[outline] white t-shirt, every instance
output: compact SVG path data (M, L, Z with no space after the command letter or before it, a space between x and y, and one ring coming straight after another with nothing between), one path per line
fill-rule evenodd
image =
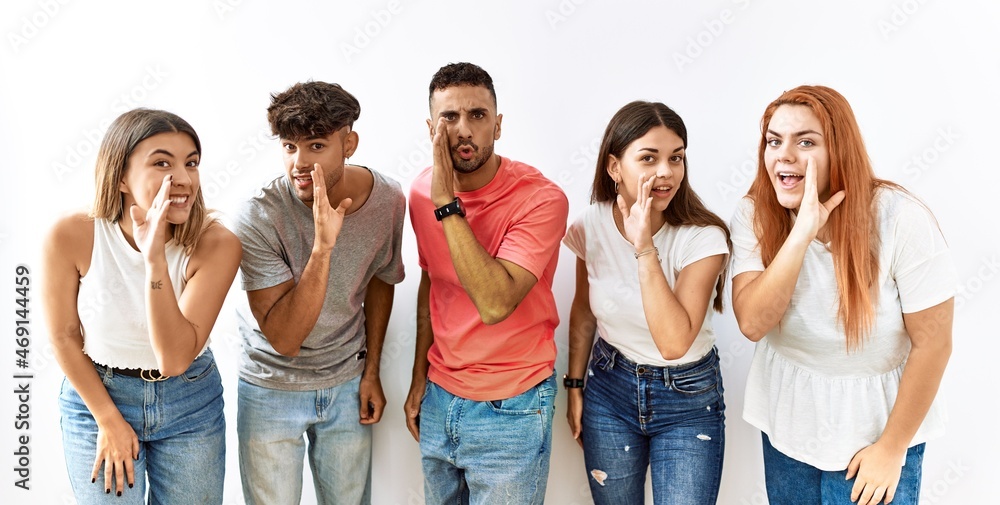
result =
M658 366L678 365L693 362L705 356L713 347L715 340L712 324L712 311L710 302L700 331L686 354L678 360L665 360L652 339L643 308L634 246L621 235L614 221L612 201L592 204L569 228L563 243L586 263L590 288L590 304L597 321L597 330L600 337L617 348L630 360L636 363ZM729 253L724 231L716 227L686 226L676 227L665 225L651 237L657 248L668 285L673 288L682 268L710 256ZM714 287L710 301L716 298Z
M957 278L948 247L931 213L909 194L885 188L876 195L881 243L875 327L859 349L848 352L844 331L838 321L839 292L836 281L832 254L823 243L815 239L808 247L792 298L779 324L769 331L757 344L746 385L743 419L767 434L773 446L786 455L825 471L843 471L857 451L875 442L882 433L898 392L900 380L911 345L903 323L903 313L919 312L950 299L956 291ZM733 247L732 275L764 269L752 223L753 202L746 198L740 204L731 223ZM934 402L910 446L941 436L946 420L939 401Z

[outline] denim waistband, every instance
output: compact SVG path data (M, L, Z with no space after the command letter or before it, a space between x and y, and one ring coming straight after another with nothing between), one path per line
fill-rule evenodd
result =
M638 376L655 378L660 377L668 378L672 376L677 376L686 372L700 368L707 364L717 362L718 358L717 348L713 347L706 355L693 362L675 365L659 366L635 363L623 355L620 350L599 337L594 347L594 356L603 355L608 361L608 368L620 367Z

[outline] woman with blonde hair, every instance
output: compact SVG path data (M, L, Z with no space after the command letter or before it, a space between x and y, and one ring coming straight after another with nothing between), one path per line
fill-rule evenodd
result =
M58 220L45 241L43 299L52 345L65 376L59 400L65 457L73 492L80 503L143 503L148 492L149 503L222 503L225 432L221 379L208 346L208 338L242 258L238 238L206 213L199 182L200 140L190 124L166 111L137 109L122 114L111 124L100 146L96 170L96 198L91 214L76 214Z
M757 176L731 222L733 246L732 289L734 311L742 333L757 344L747 381L744 418L762 431L767 493L771 503L840 504L913 503L918 501L924 442L942 434L943 415L934 399L951 351L953 305L956 277L947 245L930 210L900 186L875 176L851 107L841 94L824 86L800 86L784 93L767 107L762 119Z

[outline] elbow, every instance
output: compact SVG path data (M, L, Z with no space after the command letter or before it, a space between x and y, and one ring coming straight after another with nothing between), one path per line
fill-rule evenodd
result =
M749 323L742 321L737 318L740 331L747 339L753 342L757 342L762 339L765 334L765 332L760 331L757 327Z
M515 304L511 306L493 306L477 308L481 319L485 325L494 325L502 322L508 318L518 306Z
M276 344L272 343L272 346L276 352L283 356L288 357L295 357L299 355L301 347L296 345L292 345L284 344L286 345Z
M158 370L161 375L169 377L174 377L183 374L190 366L193 360L183 361L185 360L173 360L160 358L157 360Z
M687 349L682 350L676 349L661 349L660 352L663 359L672 361L680 359L687 353Z

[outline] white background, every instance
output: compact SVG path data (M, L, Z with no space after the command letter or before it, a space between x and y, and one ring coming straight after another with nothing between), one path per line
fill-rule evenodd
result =
M317 2L217 0L164 3L19 0L0 6L0 142L3 148L0 278L5 280L0 358L0 477L5 496L22 503L73 503L63 463L56 399L62 375L49 347L38 290L41 240L58 215L88 207L93 195L93 166L103 129L120 113L137 105L172 110L192 123L203 141L202 184L209 205L229 214L264 181L282 172L277 143L269 138L265 116L270 94L306 79L339 82L362 102L359 150L351 161L374 167L408 187L415 173L429 164L427 85L433 73L446 62L473 61L493 74L504 123L496 152L535 165L567 192L573 218L587 206L599 138L614 111L633 99L661 100L677 110L689 127L690 181L709 206L727 221L752 177L760 117L767 103L789 88L805 83L827 84L843 93L853 105L878 175L899 182L924 199L936 215L954 253L961 286L956 310L954 351L942 388L952 418L948 436L928 445L924 468L923 503L976 503L994 494L999 446L995 430L997 333L994 318L1000 299L996 150L1000 112L1000 14L997 2L913 0L808 3L787 1L650 2L615 6L594 0L547 0L535 2ZM405 428L402 413L412 363L415 298L419 275L412 233L407 225L404 246L407 279L398 287L381 370L389 408L374 433L374 502L380 504L422 503L419 449ZM720 504L765 504L759 433L741 420L743 390L752 347L739 333L729 309L715 319L729 408L726 455ZM213 333L213 348L224 378L228 437L226 503L241 503L235 435L236 349L234 306L244 295L234 288ZM559 392L547 502L557 504L590 503L582 453L567 432L564 393ZM14 269L20 263L31 268L31 381L15 380ZM563 248L554 288L563 322L557 331L559 375L567 368L566 326L573 289L573 255ZM17 436L30 436L30 492L15 487ZM19 402L12 390L30 381L30 430L14 429ZM304 503L315 500L307 479Z

